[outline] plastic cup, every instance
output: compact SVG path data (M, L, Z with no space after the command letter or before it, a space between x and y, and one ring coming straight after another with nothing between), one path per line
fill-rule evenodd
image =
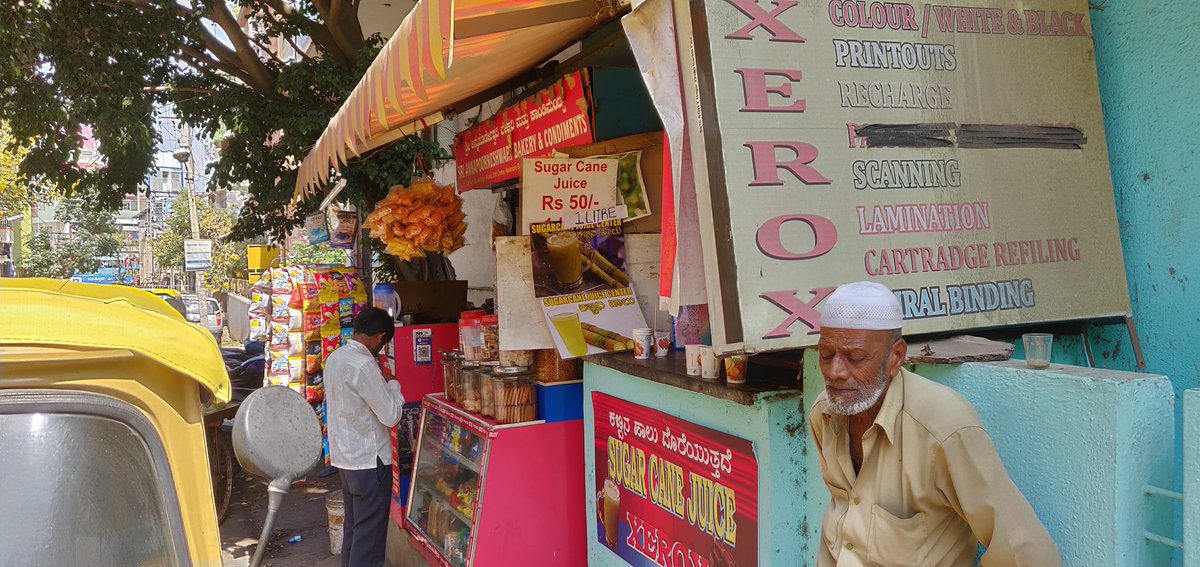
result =
M701 369L700 354L699 350L702 345L694 344L685 345L686 371L689 376L701 376Z
M701 366L701 377L705 380L719 380L721 367L719 361L716 357L713 348L708 346L701 346L699 350L699 355Z
M748 362L746 355L733 355L724 359L724 364L727 384L745 384Z
M1026 357L1026 366L1033 369L1045 369L1049 367L1052 352L1053 340L1053 335L1046 333L1030 333L1022 335Z
M666 332L656 332L654 335L654 356L658 358L665 358L671 350L671 345L670 334Z
M635 358L645 360L650 358L653 350L653 333L651 329L647 328L635 328L633 331L633 338L635 343L634 350Z

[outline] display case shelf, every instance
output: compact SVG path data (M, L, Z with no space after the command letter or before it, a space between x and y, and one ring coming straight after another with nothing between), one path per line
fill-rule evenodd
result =
M465 527L469 528L473 528L473 520L455 507L448 497L436 488L436 485L430 483L429 479L425 477L418 477L418 483L430 497L445 506L451 513L455 517L462 522Z

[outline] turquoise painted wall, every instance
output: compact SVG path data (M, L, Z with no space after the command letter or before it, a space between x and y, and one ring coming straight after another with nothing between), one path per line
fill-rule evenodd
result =
M1200 3L1195 0L1107 0L1091 12L1097 65L1117 211L1133 309L1149 371L1171 377L1177 397L1183 390L1200 386L1200 311L1200 288L1188 289L1191 275L1200 276L1200 249L1196 244L1200 236L1200 168L1196 168L1197 144L1188 135L1200 128L1200 75L1195 64L1200 58ZM1119 328L1107 328L1094 333L1098 365L1111 368L1134 369L1128 337Z
M592 392L601 392L661 411L672 416L751 441L755 444L760 473L759 504L760 532L760 556L762 565L796 566L796 557L815 556L815 549L810 547L819 535L819 524L806 524L802 514L797 513L808 499L814 485L806 482L807 476L805 456L809 445L806 422L797 393L762 397L756 405L748 406L726 401L627 375L605 367L585 363L584 392L585 467L587 476L588 534L596 534L595 449L593 442L594 416L590 401ZM588 546L589 567L629 567L625 562L594 538L589 537ZM819 483L815 490L825 491Z
M975 406L1010 474L1059 545L1067 567L1147 567L1171 564L1171 549L1146 542L1143 529L1170 535L1171 503L1151 501L1143 492L1145 483L1170 483L1173 471L1173 395L1170 381L1162 376L1056 365L1047 371L1027 370L1021 361L916 367L918 373L955 389ZM810 499L805 508L806 521L818 525L829 498L818 475L819 463L814 453L806 454L809 490L822 496ZM811 350L806 357L804 395L806 407L811 405L824 385Z

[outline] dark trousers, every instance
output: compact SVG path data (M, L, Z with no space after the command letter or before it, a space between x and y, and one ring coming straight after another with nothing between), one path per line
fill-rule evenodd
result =
M382 567L384 563L387 533L387 525L390 508L392 471L390 465L385 465L378 459L374 469L355 470L339 469L343 490L344 512L343 539L340 564L344 567Z

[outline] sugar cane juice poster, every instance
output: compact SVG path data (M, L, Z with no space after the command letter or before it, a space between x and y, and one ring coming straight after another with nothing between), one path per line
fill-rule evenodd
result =
M645 320L632 289L625 265L625 242L622 230L622 221L618 219L598 224L562 229L562 223L556 222L535 224L530 227L535 296L540 300L546 321L561 357L565 359L610 352L620 352L634 349L633 329L646 326Z
M662 566L683 567L752 567L758 564L758 465L752 442L713 430L601 393L593 393L595 458L596 526L594 537L628 563L640 567Z

